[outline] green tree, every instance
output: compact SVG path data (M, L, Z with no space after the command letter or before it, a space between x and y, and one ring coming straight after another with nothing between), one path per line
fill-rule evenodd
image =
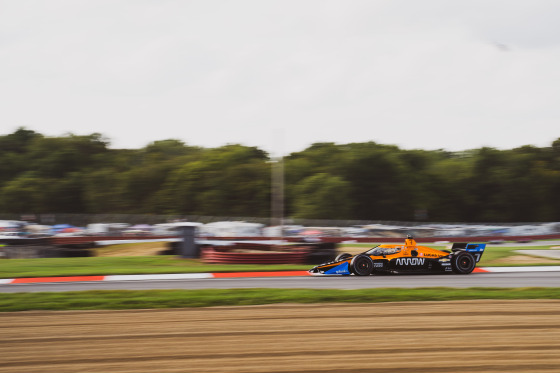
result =
M83 199L86 212L94 214L107 213L128 213L124 203L126 200L124 193L122 178L122 173L109 168L105 168L92 171L83 176Z
M346 219L350 217L350 210L351 202L350 195L351 189L349 183L345 181L340 177L330 175L326 173L319 173L306 178L295 188L296 192L296 198L293 217L298 218L321 219Z
M68 173L74 172L87 169L93 169L96 165L94 164L95 156L107 152L107 141L98 133L85 136L78 136L71 134L65 137L61 137L35 138L29 146L29 152L28 156L30 169L47 178L62 178Z
M501 221L560 221L560 200L556 198L560 187L560 137L548 147L523 146L510 150L498 150L487 147L459 152L412 150L402 150L395 146L371 142L344 144L316 143L302 151L284 157L286 216L317 218L344 218L366 220L413 220L415 210L426 209L432 221L496 222ZM19 128L14 133L0 136L0 213L46 213L69 212L98 213L168 213L238 217L270 215L271 164L268 155L259 148L233 145L210 149L189 146L176 139L157 140L140 149L108 149L109 141L98 133L82 136L68 134L58 137L46 137L31 130Z
M17 177L21 173L27 171L30 160L27 155L29 146L34 140L42 137L42 135L30 130L21 127L11 134L0 136L0 186L12 179Z
M158 209L163 212L196 215L237 216L241 215L252 216L265 216L269 214L270 182L270 169L266 153L253 147L247 147L239 145L230 145L203 152L198 159L187 163L170 174L162 189L158 194Z
M37 176L33 173L25 173L7 182L0 191L0 211L7 213L47 213L45 206L45 197L43 193L45 184L45 180Z
M352 206L353 218L363 220L412 220L414 216L414 206L410 203L412 196L410 191L411 187L407 182L405 170L391 151L374 147L370 148L352 150L352 156L345 166L344 179L351 183L353 202Z

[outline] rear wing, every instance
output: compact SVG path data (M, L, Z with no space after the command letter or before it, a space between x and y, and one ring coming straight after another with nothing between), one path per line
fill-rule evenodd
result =
M465 251L471 253L475 258L478 263L485 249L486 245L487 244L477 243L454 243L452 247L452 252L459 251Z

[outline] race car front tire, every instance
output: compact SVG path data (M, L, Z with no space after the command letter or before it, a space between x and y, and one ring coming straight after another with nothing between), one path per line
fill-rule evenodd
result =
M363 255L358 255L353 258L350 264L350 268L351 272L359 276L366 276L371 274L374 266L373 262L369 256Z
M348 259L353 256L352 255L348 253L342 253L338 255L337 255L335 259L335 262L341 261L347 259Z
M451 261L452 269L455 273L462 274L467 274L471 273L474 269L476 265L476 261L470 253L462 251L458 251L460 252L456 252Z

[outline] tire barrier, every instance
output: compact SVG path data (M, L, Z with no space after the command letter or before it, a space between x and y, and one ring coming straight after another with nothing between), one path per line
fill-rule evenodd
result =
M0 248L0 257L9 259L24 258L44 258L67 257L89 257L95 255L91 249L96 245L90 238L89 241L82 240L73 244L70 242L58 242L50 238L20 238L3 241Z
M232 245L222 246L212 246L208 245L202 246L200 252L202 261L209 263L234 264L316 264L331 260L336 256L336 247L334 244L326 245L323 242L322 245L277 245L253 243L236 243Z
M203 262L209 263L232 264L304 264L311 249L303 247L296 247L290 246L289 251L281 246L275 249L271 245L263 244L261 249L256 247L261 245L252 243L251 245L245 244L236 244L229 246L221 246L217 247L211 246L204 246L201 250L201 258Z
M11 245L7 245L0 248L0 257L10 259L36 258L41 257L42 248L37 246L27 245L17 245L19 246Z
M46 249L50 248L49 242L47 238L15 238L13 239L2 239L0 242L0 257L9 259L37 258L43 257Z
M90 257L94 255L92 250L80 248L70 248L50 246L26 245L9 245L0 248L0 257L11 259L45 258L66 257Z

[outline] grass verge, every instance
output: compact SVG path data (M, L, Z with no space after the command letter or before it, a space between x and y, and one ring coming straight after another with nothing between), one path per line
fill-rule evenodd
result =
M370 303L416 301L435 301L493 299L560 299L560 288L470 288L464 289L442 288L394 289L335 290L301 289L240 289L220 290L216 289L202 290L101 291L49 292L2 294L0 301L0 312L40 310L113 310L226 306L255 305L285 303Z

